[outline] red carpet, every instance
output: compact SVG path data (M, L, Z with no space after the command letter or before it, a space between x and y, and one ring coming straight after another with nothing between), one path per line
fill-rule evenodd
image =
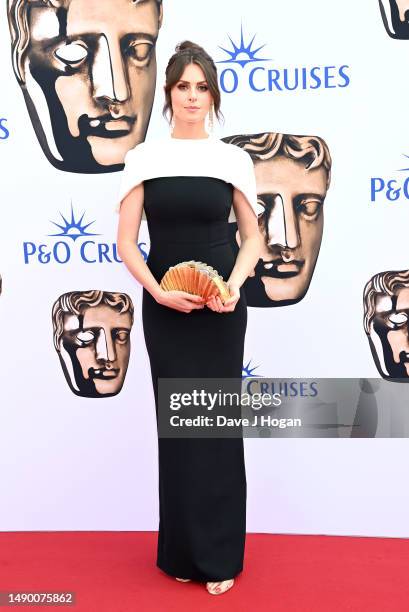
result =
M232 590L220 596L213 596L207 593L203 585L195 583L179 583L155 567L157 533L147 532L20 532L16 533L0 533L0 591L75 591L76 606L58 606L59 611L96 612L205 611L209 610L247 612L257 607L258 611L295 612L343 611L370 612L396 612L409 610L409 540L400 539L252 534L247 535L245 567ZM24 606L25 610L57 610L56 606Z

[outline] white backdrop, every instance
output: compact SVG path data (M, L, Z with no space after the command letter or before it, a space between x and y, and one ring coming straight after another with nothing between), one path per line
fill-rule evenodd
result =
M0 141L1 180L0 269L4 287L0 300L1 376L0 530L157 530L158 523L156 426L149 368L140 319L141 289L121 263L86 263L79 258L79 244L73 241L70 263L24 261L24 242L52 246L60 211L69 216L71 201L76 213L84 211L98 242L115 243L117 218L114 209L121 174L89 175L66 173L54 169L42 154L11 66L8 28L5 8L0 19L1 84L0 118L5 118L10 137ZM147 139L163 134L169 128L162 117L164 69L176 43L187 38L203 45L216 60L226 59L219 46L230 48L228 34L239 43L241 23L247 41L256 33L255 46L266 45L261 52L274 68L348 65L349 87L310 90L253 92L246 84L247 66L241 70L240 90L222 96L222 110L227 122L218 130L219 136L270 131L321 136L329 146L333 160L332 183L325 202L324 236L314 276L306 297L294 307L250 309L244 360L260 366L256 373L273 377L378 377L362 324L362 291L367 280L378 271L409 268L409 252L407 236L409 201L402 197L394 203L381 196L371 203L370 177L401 178L405 154L409 154L407 115L409 99L409 42L393 40L386 35L376 0L346 0L342 3L325 0L282 2L278 0L204 2L197 11L189 0L164 0L164 21L157 45L158 73L156 97ZM409 445L406 439L250 439L245 441L248 489L248 532L395 536L409 536L406 479ZM52 341L51 308L57 297L66 291L95 289L128 292L136 306L130 363L122 392L106 400L75 397L66 383ZM149 242L145 227L139 240Z

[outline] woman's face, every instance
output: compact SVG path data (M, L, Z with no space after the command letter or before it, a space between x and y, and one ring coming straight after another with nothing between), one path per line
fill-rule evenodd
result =
M179 80L170 91L173 114L175 122L192 123L199 123L204 121L207 114L213 101L203 70L197 64L191 63L185 67L185 69Z

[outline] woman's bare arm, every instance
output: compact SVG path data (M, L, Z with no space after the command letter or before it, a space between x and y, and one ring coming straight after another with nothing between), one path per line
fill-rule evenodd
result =
M241 243L240 249L234 266L227 283L241 287L247 278L254 269L260 257L262 249L262 237L258 225L258 221L249 203L241 191L234 187L233 198L233 206L236 217Z
M140 183L124 198L120 208L117 241L118 254L128 269L134 277L153 297L160 304L187 313L194 309L204 308L204 301L201 297L189 294L183 291L164 291L160 286L147 265L137 245L144 201L144 185Z
M257 218L248 201L241 191L234 187L233 196L233 206L236 217L241 243L240 249L236 259L235 264L227 281L231 297L222 304L220 297L213 297L207 302L207 306L213 310L219 312L232 312L240 298L240 288L250 274L254 269L260 257L262 249L262 237L259 231Z
M162 290L160 286L149 269L137 245L144 201L144 188L143 183L140 183L123 199L119 214L119 220L117 238L117 242L118 254L128 269L137 281L157 300Z

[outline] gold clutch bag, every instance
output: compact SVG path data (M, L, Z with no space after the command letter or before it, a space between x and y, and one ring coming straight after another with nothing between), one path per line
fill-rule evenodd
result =
M165 290L181 290L207 299L212 296L219 296L223 304L230 296L227 284L214 268L202 262L192 261L183 262L171 267L164 275L160 283L161 288Z

